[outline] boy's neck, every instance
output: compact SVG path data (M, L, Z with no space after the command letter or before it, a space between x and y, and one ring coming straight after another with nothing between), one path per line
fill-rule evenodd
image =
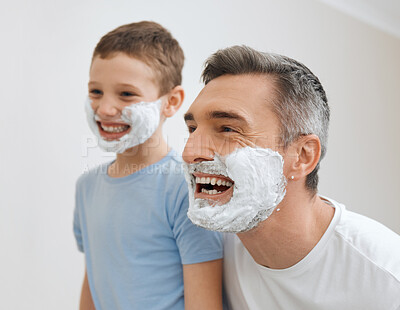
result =
M124 177L134 173L144 168L157 162L167 155L170 149L161 134L156 134L154 135L142 144L134 147L128 150L121 154L117 154L116 160L109 166L108 171L108 175L115 178Z

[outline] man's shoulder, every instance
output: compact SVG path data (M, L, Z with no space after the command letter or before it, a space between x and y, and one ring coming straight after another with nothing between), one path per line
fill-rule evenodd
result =
M383 248L390 244L395 245L399 245L398 249L400 254L400 236L381 223L368 217L348 210L344 210L340 221L336 228L336 232L342 235L348 241L358 247L362 248L372 244Z
M335 230L336 235L343 239L344 242L348 245L362 258L368 261L384 272L388 273L395 277L400 285L400 236L382 224L372 219L357 213L345 210L343 209L341 219Z

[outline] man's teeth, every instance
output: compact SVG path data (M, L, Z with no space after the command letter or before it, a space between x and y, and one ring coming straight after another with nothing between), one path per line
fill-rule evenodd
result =
M196 183L203 184L209 184L213 185L217 184L219 186L221 185L229 187L233 185L233 183L229 181L217 178L203 177L196 177Z
M215 190L207 190L203 188L201 190L202 193L210 194L208 195L213 195L217 194L222 193L222 191L218 191L214 189Z
M114 133L119 133L127 130L129 127L128 125L116 126L109 126L101 125L102 129L107 132Z

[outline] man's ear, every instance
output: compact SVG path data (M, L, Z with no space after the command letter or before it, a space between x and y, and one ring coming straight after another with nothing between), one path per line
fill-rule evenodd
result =
M185 96L182 86L179 85L175 87L168 93L168 98L166 103L163 108L162 113L166 118L172 117L179 109L180 108L182 104L184 99L184 94Z
M321 153L321 144L319 138L313 134L302 136L294 142L292 146L297 156L292 160L289 168L288 175L291 178L293 175L295 180L303 179L314 170L318 163L320 159Z

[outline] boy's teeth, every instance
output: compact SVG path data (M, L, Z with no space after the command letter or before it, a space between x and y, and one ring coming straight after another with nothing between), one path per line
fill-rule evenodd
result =
M218 194L223 192L219 191L218 191L214 189L215 190L209 190L202 188L201 192L206 194L213 195Z
M124 131L128 129L129 127L128 125L114 126L109 126L101 125L102 129L107 132L114 133L119 133Z

